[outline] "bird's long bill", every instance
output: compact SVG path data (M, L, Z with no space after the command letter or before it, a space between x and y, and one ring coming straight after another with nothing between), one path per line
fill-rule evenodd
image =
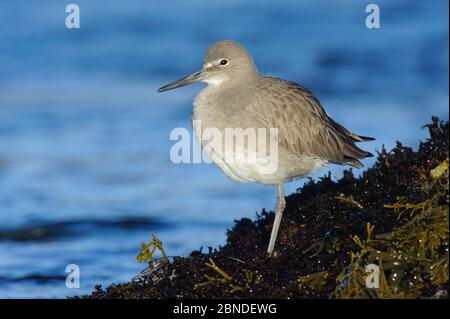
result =
M196 72L188 76L166 85L158 89L158 92L162 92L170 90L184 86L192 83L199 82L203 80L206 74L206 72L202 70L197 72Z

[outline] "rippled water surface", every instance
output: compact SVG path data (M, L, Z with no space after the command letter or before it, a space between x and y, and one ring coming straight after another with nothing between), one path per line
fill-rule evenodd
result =
M203 85L197 85L161 94L155 92L161 85L193 72L201 66L203 53L209 44L224 38L234 39L246 46L253 55L261 73L283 77L302 84L314 91L332 117L354 131L378 138L364 147L373 153L384 145L389 148L398 140L416 147L426 133L421 127L433 114L448 120L448 1L380 1L382 28L377 30L364 28L366 2L360 1L143 1L98 1L78 0L81 11L81 29L72 31L65 28L65 5L59 1L1 1L0 9L0 297L59 297L90 292L95 285L128 280L143 267L134 261L141 242L154 231L163 242L169 255L186 255L195 248L224 245L226 229L232 226L234 219L254 216L259 209L273 207L276 193L273 187L233 183L211 164L175 165L169 159L171 129L178 127L190 128L191 102ZM81 289L75 290L65 288L65 266L74 263L81 268ZM287 192L295 191L303 182L297 181L287 185ZM330 167L334 176L340 176L342 168Z

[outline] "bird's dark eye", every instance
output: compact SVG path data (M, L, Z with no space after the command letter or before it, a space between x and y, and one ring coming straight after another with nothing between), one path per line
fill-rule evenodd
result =
M224 59L223 58L220 62L220 65L224 65L228 64L228 60Z

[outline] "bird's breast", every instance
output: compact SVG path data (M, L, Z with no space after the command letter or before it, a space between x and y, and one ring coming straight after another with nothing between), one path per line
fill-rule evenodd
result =
M207 93L200 93L195 100L193 106L192 121L193 119L193 130L197 140L202 144L203 150L208 156L226 175L235 180L245 182L255 182L271 184L277 184L274 180L277 170L277 163L278 159L272 157L272 161L265 155L259 154L258 149L253 148L256 143L251 144L251 137L253 133L257 135L257 128L251 127L246 114L237 112L226 112L227 105L219 105ZM239 138L236 136L240 136L242 143L237 142Z

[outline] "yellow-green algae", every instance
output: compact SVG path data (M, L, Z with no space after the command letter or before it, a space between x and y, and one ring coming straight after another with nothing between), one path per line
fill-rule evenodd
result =
M337 286L331 297L338 298L417 298L422 295L422 291L428 289L436 294L429 296L438 298L447 293L443 290L435 291L435 287L448 285L449 267L449 225L448 158L430 172L430 177L424 180L423 192L430 194L430 198L419 203L409 203L406 197L399 198L397 203L384 205L392 209L400 216L408 213L408 222L389 233L371 237L372 229L369 225L367 240L362 240L355 236L354 240L361 250L351 254L350 264L337 276ZM369 264L378 264L380 268L380 289L366 288L366 277L365 266Z

